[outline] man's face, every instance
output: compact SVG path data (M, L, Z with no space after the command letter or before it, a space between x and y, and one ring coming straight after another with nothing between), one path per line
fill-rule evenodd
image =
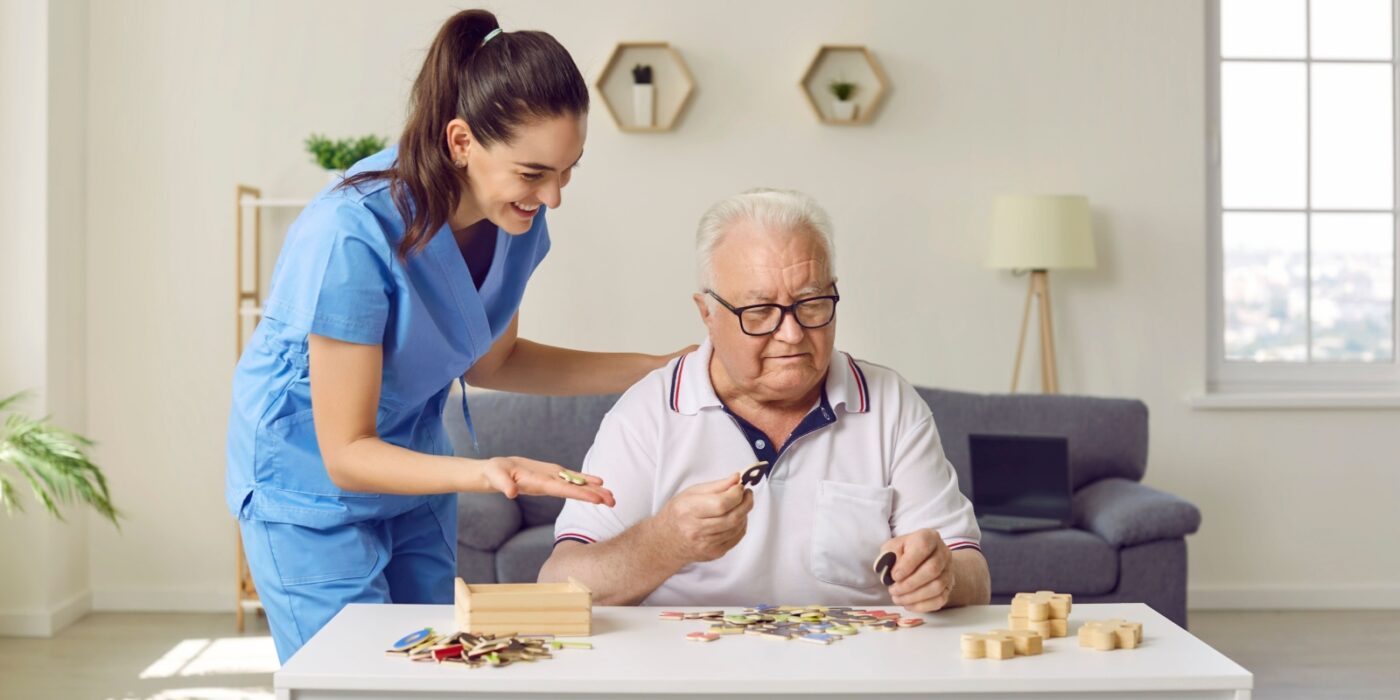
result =
M759 402L801 400L824 379L834 344L835 322L817 329L803 328L791 314L785 315L777 331L765 336L750 336L742 331L739 317L703 294L695 297L703 320L708 329L718 367L745 397ZM827 275L828 263L818 236L804 230L773 235L746 221L733 224L712 254L713 292L735 307L769 303L788 305L807 298L833 294L833 280Z

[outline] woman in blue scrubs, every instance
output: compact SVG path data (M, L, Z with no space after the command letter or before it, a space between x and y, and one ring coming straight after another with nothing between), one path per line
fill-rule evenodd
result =
M450 603L456 551L456 492L479 491L560 496L613 506L612 495L595 476L578 486L558 478L561 467L519 457L456 458L441 423L452 382L508 391L557 395L619 392L670 356L592 353L546 346L517 337L518 309L527 281L550 247L545 210L560 205L560 194L582 154L589 101L587 86L567 51L545 32L502 32L491 13L472 9L455 15L440 29L413 87L410 116L398 145L358 163L341 184L321 192L292 225L278 261L262 318L236 369L228 444L227 500L240 525L245 551L283 662L348 603Z

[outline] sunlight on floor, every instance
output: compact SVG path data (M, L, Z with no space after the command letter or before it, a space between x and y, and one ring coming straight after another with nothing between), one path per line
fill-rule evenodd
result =
M148 696L148 700L272 700L274 694L264 689L252 688L182 688L164 690L154 695Z
M279 668L274 645L270 636L254 637L234 637L211 639L187 639L181 641L139 674L140 679L219 675L272 673ZM226 697L245 697L242 695L230 695Z

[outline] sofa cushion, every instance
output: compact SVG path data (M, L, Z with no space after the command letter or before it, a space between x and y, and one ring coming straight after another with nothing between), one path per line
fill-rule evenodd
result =
M504 583L536 582L538 578L539 571L552 552L554 541L553 524L527 527L509 540L497 551L496 564L497 581Z
M1114 547L1125 547L1159 540L1180 538L1197 531L1201 522L1201 512L1192 504L1176 496L1156 490L1136 482L1119 478L1098 481L1083 488L1073 495L1073 504L1077 526L1097 534Z
M494 551L514 535L522 526L521 510L516 502L497 492L484 493L468 492L458 494L457 506L458 514L458 543L481 551Z
M968 455L968 435L972 433L1064 436L1068 438L1071 485L1074 490L1103 478L1120 477L1139 482L1145 472L1148 446L1148 420L1146 404L1136 400L1079 396L980 394L916 387L917 391L930 407L942 440L945 453L957 470L961 489L968 494L971 483Z
M1000 594L1044 590L1075 594L1104 594L1117 587L1119 558L1117 549L1095 534L1080 529L1058 529L1031 533L1010 534L983 530L981 546L989 567L993 594Z

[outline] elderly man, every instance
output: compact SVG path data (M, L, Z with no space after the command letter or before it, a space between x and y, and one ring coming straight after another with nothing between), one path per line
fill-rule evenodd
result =
M961 494L927 405L897 373L834 350L837 292L829 218L809 197L792 191L756 190L720 201L703 216L697 238L700 290L693 298L709 334L706 343L631 386L605 418L582 469L603 478L617 498L615 509L568 501L556 522L556 545L539 578L544 582L578 578L593 590L595 602L607 605L890 604L918 612L989 601L989 578L971 506ZM766 478L749 489L735 473L758 460L770 464ZM893 584L886 586L871 564L888 551L894 553Z

